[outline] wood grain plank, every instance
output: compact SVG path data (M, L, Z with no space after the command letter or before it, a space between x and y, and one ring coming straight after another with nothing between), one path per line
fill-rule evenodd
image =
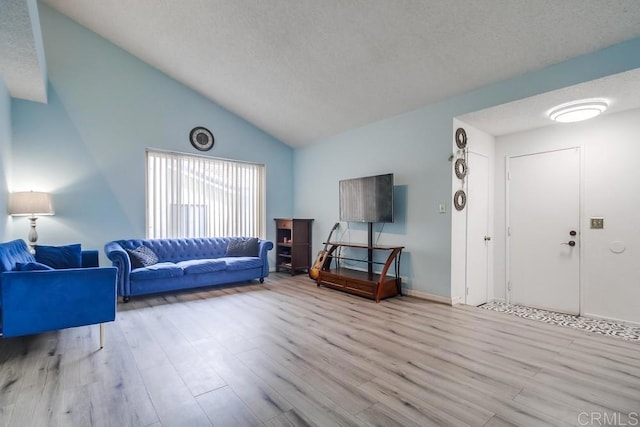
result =
M394 410L381 403L376 403L376 404L364 410L357 415L360 419L364 421L367 426L378 427L421 427L421 424L413 421L406 417L401 413Z
M293 406L279 393L272 387L252 372L240 361L232 355L227 353L223 353L216 356L210 360L216 371L226 383L235 393L251 410L260 421L266 421L286 411L293 409Z
M214 426L227 426L232 427L259 426L263 424L260 421L231 389L227 386L199 395L196 399Z
M308 423L298 414L295 408L291 410L283 413L271 419L263 424L267 427L307 427L313 425Z
M286 397L294 393L301 394L308 398L317 394L321 394L330 400L335 406L339 406L351 414L355 414L370 406L374 403L360 394L356 387L348 382L329 374L324 375L311 371L299 376L294 374L271 358L258 349L238 355L241 361L260 377Z
M616 413L620 422L632 422L631 413L640 409L640 344L467 306L447 306L405 296L375 302L321 287L302 275L271 274L262 285L255 282L133 298L129 304L119 303L116 322L107 324L107 347L97 351L98 327L74 328L26 337L0 339L0 426L116 425L121 426L213 425L323 426L534 425L576 425L580 412Z
M172 369L171 364L161 366L156 366L146 369L140 371L144 381L146 389L150 397L159 419L162 425L211 426L209 419L197 402L176 371Z

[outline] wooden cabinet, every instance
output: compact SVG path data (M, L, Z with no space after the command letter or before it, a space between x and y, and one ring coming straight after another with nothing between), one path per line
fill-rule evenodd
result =
M307 272L311 265L312 229L312 219L282 218L275 218L276 226L276 272L284 271L289 272L293 275L300 271Z
M317 280L317 286L321 285L372 299L378 302L382 299L401 294L401 279L399 275L400 258L403 247L389 246L373 246L344 243L329 242L330 248ZM338 256L336 250L340 248L350 248L358 250L366 250L368 254L368 259ZM368 263L367 271L341 267L342 261L349 261L353 263ZM372 254L375 251L384 251L388 252L385 262L374 262ZM379 273L373 273L373 264L379 264L383 267Z

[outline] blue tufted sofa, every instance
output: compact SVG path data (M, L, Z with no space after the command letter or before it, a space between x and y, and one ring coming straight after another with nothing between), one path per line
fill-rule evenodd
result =
M104 323L115 320L116 310L116 269L112 267L98 268L98 250L81 251L81 260L82 268L74 268L40 271L18 271L21 265L32 263L37 261L23 240L16 240L0 244L0 306L1 318L0 331L3 337L21 336L72 327L82 326L100 323L100 346L104 346Z
M273 242L258 239L258 256L227 256L227 248L231 240L244 238L230 237L212 238L150 239L146 240L136 239L111 241L105 245L105 252L107 256L118 269L117 291L126 303L132 296L198 287L232 283L257 279L262 283L269 273L267 254L273 247ZM143 245L152 250L158 258L158 263L146 267L132 268L131 260L126 250L133 250Z

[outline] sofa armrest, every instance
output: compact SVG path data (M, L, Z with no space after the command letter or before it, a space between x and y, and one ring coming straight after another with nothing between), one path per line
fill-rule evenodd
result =
M131 294L129 277L131 270L131 265L129 257L127 253L120 244L114 241L106 244L104 248L106 256L111 260L113 266L117 268L118 271L117 276L117 287L118 295L124 296L128 296Z
M85 268L95 267L99 267L99 254L98 250L83 250L81 254L82 258L82 267Z
M267 277L269 274L268 251L274 248L273 242L266 240L259 240L259 256L263 262L263 266L262 277Z
M2 319L2 332L5 337L25 335L66 328L113 321L116 313L116 269L112 267L103 268L85 268L45 271L27 271L23 272L13 271L1 273Z

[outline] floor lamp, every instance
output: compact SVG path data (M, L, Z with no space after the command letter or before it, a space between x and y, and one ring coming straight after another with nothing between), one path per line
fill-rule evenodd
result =
M10 195L9 208L9 214L13 216L29 216L30 224L30 230L28 236L29 244L31 252L35 252L35 246L38 237L36 229L36 224L37 216L50 215L54 214L50 193L29 191L27 192L15 192Z

